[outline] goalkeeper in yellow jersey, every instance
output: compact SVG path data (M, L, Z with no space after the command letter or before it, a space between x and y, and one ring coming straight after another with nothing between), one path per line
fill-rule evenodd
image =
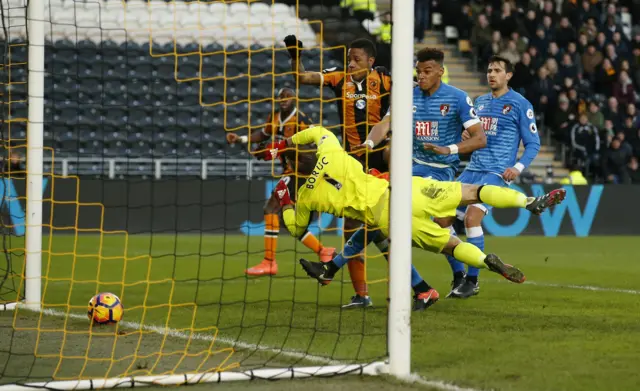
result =
M284 221L291 235L298 236L307 228L312 211L328 213L341 217L348 217L362 222L369 227L379 229L386 238L389 233L389 183L385 180L363 172L361 163L346 153L333 133L322 127L312 127L281 141L272 143L264 158L269 160L288 152L295 152L295 146L315 143L317 147L315 166L298 165L298 173L307 177L306 182L298 189L297 201L294 207L287 187L278 185L274 191L282 207ZM469 265L479 268L486 268L501 275L512 282L521 283L525 280L524 274L517 268L502 262L498 256L493 254L486 255L474 245L464 242L432 221L431 217L442 217L455 216L457 207L477 203L485 203L497 208L525 208L535 214L539 214L549 207L560 203L565 197L565 189L557 189L539 197L530 197L511 189L488 185L474 185L457 182L436 181L426 178L414 177L412 187L412 238L414 246L436 253L446 253ZM324 263L299 260L307 273L322 284L328 284L344 263L337 263L338 256L332 261Z

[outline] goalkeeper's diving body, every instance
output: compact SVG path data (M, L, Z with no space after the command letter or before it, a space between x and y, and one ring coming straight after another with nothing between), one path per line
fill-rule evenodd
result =
M296 206L292 203L287 186L277 186L275 193L282 207L284 222L292 236L299 236L306 228L312 211L328 213L341 217L348 217L380 230L383 236L389 237L389 207L390 191L388 181L364 172L360 163L343 150L340 143L333 133L322 127L313 127L273 144L267 159L275 158L289 151L295 151L295 146L313 143L317 144L316 163L313 167L298 166L299 174L308 175L305 184L298 189ZM491 185L474 185L457 182L435 181L429 178L413 177L412 190L412 238L414 246L436 253L446 253L471 266L488 269L501 275L512 282L521 283L525 280L524 274L516 267L503 263L497 255L484 253L472 244L464 242L434 222L430 218L455 216L457 207L482 202L497 208L525 208L535 214L540 214L546 209L561 202L565 195L565 189L557 189L539 197L529 197L515 190ZM300 262L307 274L325 285L331 282L335 274L344 264L345 258L339 256L328 262L310 262L301 258Z

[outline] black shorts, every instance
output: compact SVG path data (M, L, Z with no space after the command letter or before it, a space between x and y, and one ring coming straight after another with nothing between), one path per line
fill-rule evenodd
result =
M361 155L358 159L362 164L366 173L371 169L376 169L382 173L389 171L389 167L387 163L384 159L384 152L385 148L388 144L388 140L385 140L376 147L374 151L367 154Z

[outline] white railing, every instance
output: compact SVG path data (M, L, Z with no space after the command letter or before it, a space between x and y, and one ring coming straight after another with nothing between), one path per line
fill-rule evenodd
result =
M204 158L137 158L115 157L96 157L65 157L53 159L49 158L44 158L45 171L66 177L72 175L90 176L95 175L103 176L114 179L126 176L143 176L158 179L168 176L193 176L205 179L211 176L230 176L251 178L256 177L266 177L282 173L282 168L279 161L271 162L260 161L252 159L233 158L229 159L215 158L208 159Z

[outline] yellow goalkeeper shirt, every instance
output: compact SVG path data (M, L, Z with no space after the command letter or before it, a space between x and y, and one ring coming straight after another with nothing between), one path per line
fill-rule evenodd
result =
M348 217L362 222L368 225L375 225L375 219L374 208L388 188L389 182L364 173L362 164L345 152L336 136L328 130L322 127L312 127L298 133L290 138L295 145L315 143L318 147L317 154L318 161L314 169L297 193L295 209L284 210L283 217L290 234L297 237L303 234L309 223L311 212L329 213L339 217Z

